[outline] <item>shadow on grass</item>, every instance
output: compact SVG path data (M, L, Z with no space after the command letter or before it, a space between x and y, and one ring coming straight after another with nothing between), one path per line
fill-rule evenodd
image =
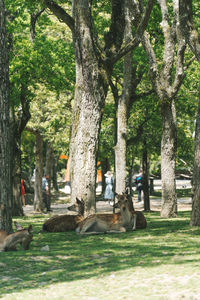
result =
M147 229L124 233L116 234L106 234L91 236L79 236L75 232L57 233L39 233L42 224L45 218L40 216L36 216L30 219L26 217L17 219L25 225L32 223L34 228L34 239L31 245L31 249L27 251L23 251L0 253L0 295L16 292L26 289L38 288L42 286L47 286L54 283L72 281L94 277L109 275L112 272L140 267L149 268L154 268L155 266L167 264L182 264L194 263L200 259L195 256L199 254L199 237L200 232L199 228L190 228L189 221L190 212L181 212L178 218L169 220L159 218L159 213L146 213L148 225ZM46 252L40 250L42 246L49 245L50 251Z
M185 197L191 197L191 188L186 188L188 189L176 189L177 196L178 198ZM162 197L162 191L160 190L156 190L150 195L152 196L160 198Z

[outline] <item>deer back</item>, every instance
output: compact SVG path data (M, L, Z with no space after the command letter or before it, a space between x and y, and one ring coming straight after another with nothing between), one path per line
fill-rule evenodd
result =
M16 244L20 244L23 250L28 250L29 248L30 242L31 242L33 237L32 230L32 225L30 225L27 229L23 229L13 233L9 234L5 231L1 230L0 233L0 250L3 251L13 251L17 250L16 246L18 245Z
M54 216L47 220L43 225L43 231L52 232L63 232L73 230L75 230L79 223L79 222L83 220L83 217L79 215L67 215L68 214L64 215Z

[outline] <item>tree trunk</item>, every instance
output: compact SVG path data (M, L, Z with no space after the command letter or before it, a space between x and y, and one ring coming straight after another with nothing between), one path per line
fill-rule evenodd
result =
M176 156L177 137L176 118L176 112L174 102L168 99L162 102L161 107L162 121L163 131L161 145L161 165L162 187L162 200L161 217L169 218L170 217L175 217L177 214L177 207L176 184L175 178Z
M36 162L35 169L35 174L34 193L34 210L40 212L43 210L42 188L42 184L43 168L43 141L42 136L38 133L36 133L35 155L35 164Z
M6 29L4 1L0 0L0 74L1 78L0 83L0 228L10 232L12 231L12 216L11 185L10 162L10 143L9 120L9 67L8 52L6 42Z
M200 184L199 186L200 178L200 89L199 91L199 100L197 116L196 120L195 137L194 161L193 175L192 202L192 210L190 222L190 226L200 226ZM200 36L197 31L193 20L192 4L192 0L180 0L180 7L179 11L180 15L180 23L182 31L189 46L195 55L200 64Z
M54 153L53 157L53 161L52 174L52 179L53 187L56 191L60 190L58 189L57 176L57 158Z
M47 143L46 157L45 174L49 175L48 183L49 185L49 197L51 193L51 185L52 175L53 159L53 150L50 144L51 143Z
M179 1L173 1L173 16L171 20L170 19L172 15L169 9L170 6L167 0L158 1L160 6L162 15L162 22L160 23L162 30L164 39L163 56L162 67L160 64L160 60L156 58L156 54L151 44L148 34L145 31L143 38L143 44L147 54L150 66L150 74L152 85L155 89L161 103L162 125L163 129L161 145L161 164L162 186L162 202L161 217L175 217L177 214L177 203L175 179L176 153L176 115L174 103L175 96L176 96L183 81L185 68L184 63L184 55L186 47L185 42L180 30L180 25L178 17Z
M199 98L198 111L196 121L195 136L195 140L194 159L193 180L192 183L193 183L192 192L192 211L191 215L190 224L192 226L199 226L200 224L200 186L199 182L200 174L200 95L199 93Z
M18 128L16 123L14 123L12 127L16 126L14 127L16 128L12 128L11 132L12 136L11 145L12 153L11 158L12 188L12 215L15 216L22 216L24 215L22 206L21 195L21 152L20 148L21 142L21 133L19 137L17 128Z
M93 48L93 42L91 34L90 13L89 1L76 1L76 4L74 8L75 20L75 32L74 37L76 53L76 79L75 100L73 112L73 120L71 141L70 148L70 168L71 190L71 198L74 203L76 198L77 197L83 199L86 205L86 215L96 212L96 158L97 154L99 133L103 107L106 94L106 90L104 90L104 81L99 69L99 63L97 59L96 54Z
M96 156L98 148L98 140L103 107L108 88L108 83L112 72L113 64L130 51L138 46L142 34L148 22L151 10L153 6L153 0L148 1L144 15L137 29L136 36L131 42L122 49L124 26L124 2L120 0L112 0L112 11L111 22L109 30L104 36L105 47L100 54L99 46L92 34L92 25L93 21L91 13L92 1L88 0L80 0L72 1L73 11L73 18L61 7L53 1L45 0L43 1L51 11L61 20L67 24L72 31L74 43L76 63L76 83L73 113L73 121L70 148L70 164L71 186L71 198L74 203L76 197L82 198L86 204L85 209L86 215L95 212L96 208L95 198L96 194Z
M122 96L118 99L117 116L117 143L115 147L115 161L116 183L116 192L119 194L125 193L126 189L126 156L127 144L126 146L127 138L127 121L128 117L127 114L127 110L130 100L132 93L132 63L133 65L132 56L132 51L124 57L124 72L123 77L124 79ZM128 43L132 40L133 36L132 35L132 31L130 11L129 5L130 1L125 1L125 32L124 34L125 42Z
M143 155L142 159L143 175L143 184L144 202L144 210L146 211L150 211L150 206L149 189L149 162L147 148L146 142L144 140L143 147Z

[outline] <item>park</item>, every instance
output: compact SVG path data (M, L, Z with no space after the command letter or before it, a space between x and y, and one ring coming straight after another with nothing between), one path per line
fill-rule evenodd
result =
M118 299L198 299L200 295L198 283L200 276L199 228L200 222L200 111L199 82L200 42L199 4L197 0L75 0L71 1L65 0L0 0L0 298L5 299L79 299L87 300Z

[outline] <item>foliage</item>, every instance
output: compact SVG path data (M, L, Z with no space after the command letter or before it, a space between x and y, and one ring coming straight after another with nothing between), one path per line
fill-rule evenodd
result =
M72 119L71 112L71 102L73 98L75 79L75 72L74 53L71 33L66 25L57 20L47 9L41 14L36 23L36 34L33 44L30 39L30 17L44 7L42 1L15 1L5 0L6 8L9 13L8 24L10 51L10 70L11 104L16 114L21 111L20 97L22 85L26 87L26 101L31 103L31 120L28 126L40 131L46 141L50 141L57 153L69 153L70 132ZM129 144L127 152L127 161L131 161L133 156L139 165L143 149L143 142L146 141L151 162L151 172L159 175L161 124L158 100L153 93L147 96L139 96L152 89L148 76L149 67L143 47L139 45L133 53L133 63L137 71L137 77L143 71L143 76L136 92L138 96L134 101L133 105L130 111L130 117L128 123L128 142L131 138L134 142ZM193 158L193 143L194 121L197 104L198 66L194 63L188 71L182 87L177 97L178 148L177 157L177 172L188 172L188 168L192 170ZM99 160L108 158L112 166L114 165L115 123L115 107L114 100L109 92L104 110L100 135ZM111 2L107 0L99 1L94 0L92 4L92 21L94 40L100 53L103 46L104 35L108 30L111 20ZM156 1L147 27L159 66L162 60L164 40L160 24L162 19L159 5ZM25 133L22 140L22 158L23 168L27 170L29 164L33 165L33 139ZM120 96L121 90L121 79L123 75L123 58L114 67L112 77L113 81L118 87ZM71 1L60 1L54 1L66 8L71 16ZM197 1L194 1L195 13L195 21L198 21L198 8ZM192 57L189 49L186 53L185 63ZM170 16L172 15L172 1L168 1ZM142 132L138 132L142 125ZM26 144L30 142L30 147ZM30 162L28 158L32 157Z

